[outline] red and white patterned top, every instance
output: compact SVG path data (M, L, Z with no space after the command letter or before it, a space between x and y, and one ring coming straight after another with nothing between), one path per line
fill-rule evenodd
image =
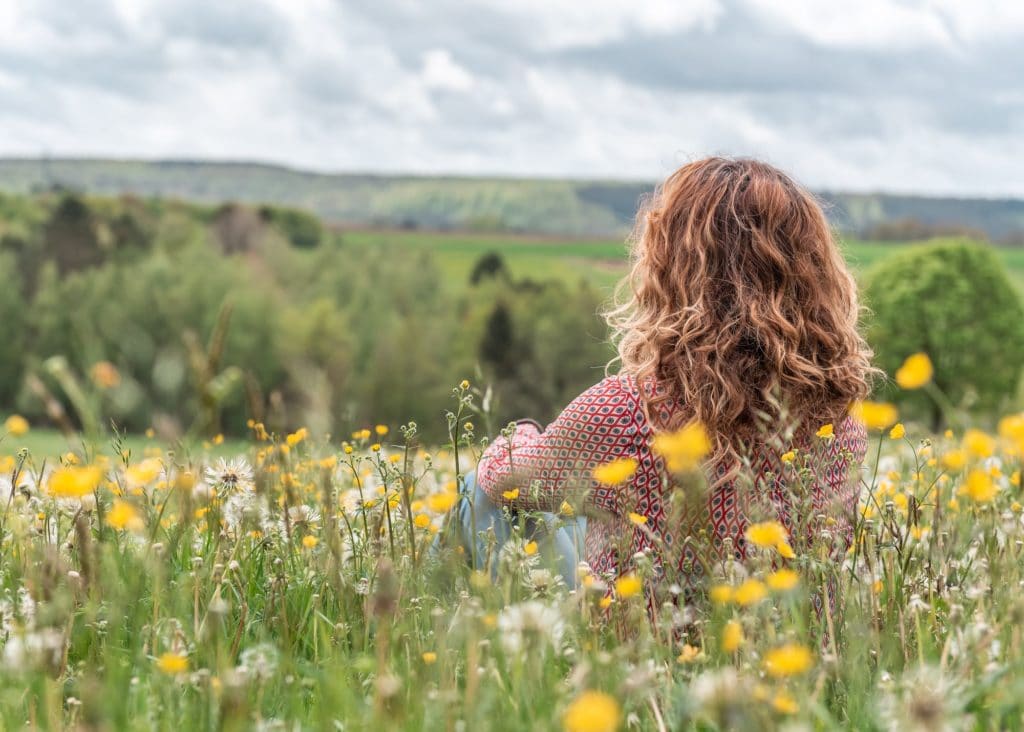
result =
M653 430L645 412L636 379L628 376L610 376L581 394L543 431L527 421L519 423L511 441L501 436L485 450L477 469L477 481L484 492L497 503L524 510L558 512L563 502L585 494L585 509L589 509L584 558L596 574L612 579L629 567L620 567L620 554L628 561L637 552L655 548L648 531L670 545L680 539L681 526L666 526L669 492L675 490L665 479L664 461L651 451ZM795 474L794 465L784 465L779 455L765 448L751 456L753 494L742 495L735 477L709 490L706 506L688 509L699 514L713 546L721 547L724 539L731 537L738 557L745 556L744 533L749 521L776 518L792 532L790 517L795 492L786 486L786 477ZM811 438L801 449L800 466L811 467L812 483L805 481L814 515L828 515L837 520L832 532L848 547L852 527L847 519L855 514L861 484L851 475L863 462L867 441L864 426L849 416L836 425L831 439ZM617 458L635 458L639 467L628 482L615 488L598 484L591 476L593 468ZM648 518L641 528L627 520L630 511ZM762 507L751 512L749 495L756 495ZM684 514L684 526L695 518ZM776 515L766 517L763 505ZM673 408L658 417L670 416ZM718 466L722 476L727 466Z

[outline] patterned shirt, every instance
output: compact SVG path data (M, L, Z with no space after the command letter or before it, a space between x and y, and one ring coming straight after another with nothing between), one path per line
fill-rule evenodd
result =
M663 460L651 451L653 432L637 381L629 376L610 376L581 394L544 430L527 421L519 423L511 440L500 436L485 450L477 470L477 483L492 500L515 509L558 512L564 501L582 496L588 518L584 556L593 572L610 579L627 570L630 558L637 552L655 549L654 535L667 547L704 528L712 546L721 547L731 538L736 557L746 556L744 534L749 522L777 518L792 534L795 493L786 483L800 483L814 515L834 518L830 523L843 551L849 543L861 484L850 475L861 465L867 446L864 426L849 416L835 425L832 438L810 437L801 448L797 463L784 464L780 451L763 447L751 454L747 493L736 476L711 487L698 506L690 502L670 527L668 517L672 486L666 479ZM614 488L593 481L593 468L618 458L633 458L638 467L628 482ZM795 480L796 467L810 468L811 482ZM681 568L692 574L701 574L702 570L680 561ZM658 414L659 420L670 418L678 406ZM729 471L721 464L715 467L721 477ZM630 512L646 519L628 520Z

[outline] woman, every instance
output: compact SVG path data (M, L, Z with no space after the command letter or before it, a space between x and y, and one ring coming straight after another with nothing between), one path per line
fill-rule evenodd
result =
M779 170L760 161L714 157L687 164L670 176L640 213L632 247L632 271L619 290L621 303L607 314L622 368L576 398L546 430L528 421L519 422L513 435L496 439L484 453L457 514L464 542L480 568L495 557L494 548L509 537L509 520L525 510L547 512L540 517L551 525L557 515L590 516L588 521L571 520L553 536L563 577L572 586L580 557L595 574L610 580L628 571L635 553L648 550L659 570L672 546L674 569L694 575L693 552L677 549L700 534L720 555L745 555L745 530L751 521L775 519L793 532L835 537L833 548L846 548L860 488L850 474L863 460L866 443L864 428L847 414L852 403L869 392L870 352L857 329L858 307L856 289L822 211L812 196ZM673 500L663 460L652 447L653 437L694 424L704 425L710 448L705 465L708 486L697 502ZM594 468L622 458L628 478L616 486L594 480Z

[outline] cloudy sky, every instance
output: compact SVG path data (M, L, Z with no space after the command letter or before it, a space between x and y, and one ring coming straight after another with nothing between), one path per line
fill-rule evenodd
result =
M0 155L71 155L256 159L321 170L433 172L652 179L689 160L708 153L761 155L818 188L1024 196L1024 4L1013 0L859 0L855 3L803 0L240 0L0 0Z

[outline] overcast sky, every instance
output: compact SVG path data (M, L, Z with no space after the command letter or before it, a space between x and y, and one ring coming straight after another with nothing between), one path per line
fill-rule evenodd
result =
M689 160L712 152L766 157L817 188L1024 196L1024 2L977 0L814 2L804 0L190 0L0 0L0 154L254 159L322 170L531 175L654 179Z

